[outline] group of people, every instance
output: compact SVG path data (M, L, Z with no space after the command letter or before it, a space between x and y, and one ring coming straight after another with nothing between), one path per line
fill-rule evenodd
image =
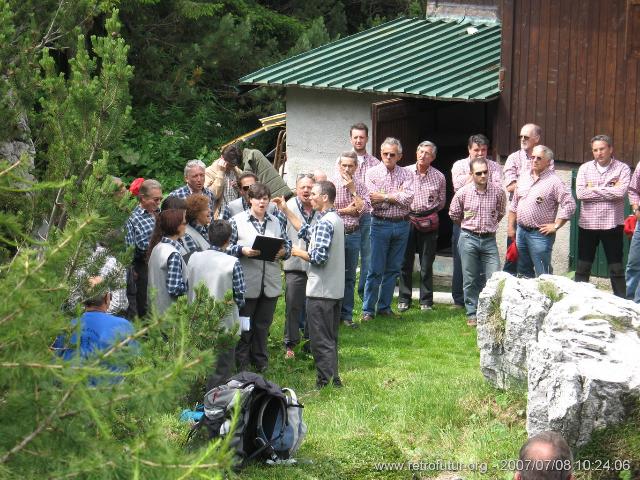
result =
M349 129L351 148L338 156L333 173L298 174L293 197L274 195L256 173L238 168L239 160L248 154L237 145L229 145L211 168L197 160L188 161L184 171L185 186L171 192L163 202L162 187L156 180L145 180L140 187L138 204L126 224L126 242L135 248L129 286L131 315L145 316L148 290L157 311L162 312L180 295L192 296L198 284L204 282L216 298L224 294L223 285L232 288L237 308L234 318L248 317L250 329L242 332L235 350L226 353L227 374L234 362L239 369L253 368L263 372L268 366L267 340L281 286L281 268L284 272L286 314L284 344L286 358L295 358L295 347L306 337L317 365L317 385L341 385L337 362L338 327L341 322L354 328L379 316L395 317L411 308L413 267L417 253L420 267L419 309L427 311L433 308L433 269L439 229L439 212L446 206L446 176L432 165L437 155L437 145L427 140L418 145L414 164L402 168L403 150L399 140L389 137L381 144L379 160L367 152L368 127L358 122ZM551 255L556 233L573 215L577 207L569 187L555 174L553 151L541 144L542 130L535 124L523 125L519 137L520 149L509 156L504 167L489 157L489 138L479 133L468 138L468 156L455 162L450 170L454 193L448 212L453 224L452 244L453 264L452 292L454 303L466 309L468 325L474 326L479 294L487 278L502 267L495 238L499 223L507 216L508 243L516 242L518 256L503 266L507 271L528 278L552 272ZM634 297L640 281L640 235L633 239L626 284L622 258L624 202L627 192L635 215L640 201L640 169L631 178L629 166L613 157L612 141L607 135L597 135L590 141L594 160L579 167L576 192L581 203L576 281L587 281L599 241L604 245L615 295ZM282 239L282 246L273 259L264 259L253 245L258 235ZM355 291L363 301L361 322L353 321ZM392 310L393 293L399 279L398 314ZM193 252L217 252L206 257ZM356 285L358 265L361 273Z

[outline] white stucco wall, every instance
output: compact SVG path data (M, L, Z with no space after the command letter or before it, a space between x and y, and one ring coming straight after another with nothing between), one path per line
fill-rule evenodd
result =
M349 138L349 127L355 123L364 122L371 130L371 104L391 97L372 94L361 94L342 91L296 88L287 88L287 165L285 179L290 186L294 187L296 174L309 173L317 169L324 170L331 176L336 158L340 152L351 149ZM371 151L370 143L366 150Z

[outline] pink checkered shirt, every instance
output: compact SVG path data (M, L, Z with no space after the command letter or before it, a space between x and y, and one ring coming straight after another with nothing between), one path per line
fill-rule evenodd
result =
M555 173L547 168L540 175L536 182L531 175L521 175L518 181L515 193L511 202L510 211L516 212L517 224L530 228L537 228L542 225L555 222L556 218L569 220L575 211L576 205L570 190Z
M576 197L582 201L579 222L580 227L591 230L608 230L624 223L624 198L628 190L630 179L630 168L624 163L613 158L605 172L601 174L597 168L595 159L580 166L576 181Z
M357 215L348 215L339 213L339 210L347 207L352 203L354 199L350 192L343 185L343 180L339 175L331 179L336 188L336 198L334 204L336 210L343 221L345 230L347 232L353 232L359 226L360 218L365 212L370 211L371 206L369 202L369 197L365 186L356 178L354 178L356 189L356 194L363 199L365 203L365 207L361 213Z
M378 165L382 162L374 156L366 153L362 162L359 164L355 174L355 178L364 185L366 173L369 169ZM372 209L371 205L368 201L368 191L367 194L367 205L366 209L364 213L371 213Z
M453 187L455 193L458 190L464 185L468 183L472 183L470 176L470 157L458 160L454 163L451 170ZM489 172L489 183L493 183L499 186L502 186L502 167L495 161L487 159L487 163Z
M629 203L632 205L640 205L640 168L636 167L631 178L629 185L628 193Z
M513 182L517 182L518 179L521 173L530 173L532 166L532 159L527 154L525 150L521 149L515 152L514 152L508 156L504 166L503 173L505 187L510 185ZM554 170L554 160L552 159L547 169Z
M415 193L411 208L412 213L422 213L433 210L438 211L445 207L446 195L446 181L444 175L438 170L431 165L425 174L418 173L416 164L409 166L403 168L413 175L414 183L414 191Z
M414 196L413 175L397 164L392 171L389 171L383 163L369 169L366 174L365 186L369 192L385 193L394 196L398 203L383 202L372 204L372 214L380 217L389 218L398 218L408 215Z
M449 215L454 222L461 222L461 228L469 230L479 234L484 233L495 233L502 218L504 217L506 209L506 195L501 186L488 182L486 191L482 192L478 191L474 183L467 184L460 188L455 194L450 204Z

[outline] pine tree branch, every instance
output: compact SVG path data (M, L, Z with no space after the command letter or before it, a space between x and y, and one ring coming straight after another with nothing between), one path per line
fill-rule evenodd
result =
M0 176L3 176L9 172L13 169L17 167L21 164L22 160L23 159L19 159L19 160L6 169L0 172Z
M201 464L194 465L190 464L161 464L154 462L146 460L141 459L136 457L137 460L144 465L156 468L184 469L193 469L216 468L221 468L221 463Z
M0 460L0 464L4 464L12 456L17 453L25 447L51 423L56 415L59 409L68 399L75 388L75 385L66 391L62 398L47 417L39 424L37 428L28 435L21 441L4 455Z

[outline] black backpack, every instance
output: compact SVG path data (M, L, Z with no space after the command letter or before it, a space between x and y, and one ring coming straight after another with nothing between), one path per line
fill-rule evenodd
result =
M204 426L210 439L221 437L231 434L230 445L235 451L238 461L241 465L251 461L265 461L276 462L292 459L307 432L307 427L302 418L303 405L298 402L295 392L290 389L283 388L257 374L249 372L242 372L230 378L225 384L212 389L204 395L204 414L199 422L194 426L189 434L189 439ZM237 405L240 410L238 420L234 430L230 433L234 410Z

